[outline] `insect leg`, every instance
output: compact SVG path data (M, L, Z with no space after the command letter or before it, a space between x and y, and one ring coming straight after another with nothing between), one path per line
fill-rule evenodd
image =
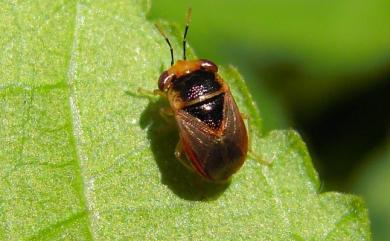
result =
M241 113L242 118L246 120L247 121L248 139L249 143L248 152L248 158L253 159L259 162L260 164L265 165L271 165L272 163L272 161L267 160L257 153L252 149L252 140L250 119L248 115Z
M174 115L174 114L171 108L167 107L162 107L159 109L159 113L164 120L169 123L172 122L172 118Z
M174 153L176 158L189 170L193 170L191 163L189 162L184 153L184 152L181 140L180 139L176 146L175 151Z
M181 140L179 140L176 146L175 151L175 157L178 159L182 159L183 157L183 149L182 145Z
M266 160L251 149L251 146L248 152L248 158L253 159L257 161L261 164L263 165L267 165L267 166L272 164L272 161Z
M159 95L160 96L165 97L166 95L166 93L160 90L156 89L152 91L148 89L140 88L137 89L137 94L141 96L147 97L149 98L153 98Z
M146 98L150 100L156 100L158 96L165 97L166 97L166 93L157 89L153 91L147 89L141 88L139 88L135 91L129 90L125 91L126 94L136 98Z

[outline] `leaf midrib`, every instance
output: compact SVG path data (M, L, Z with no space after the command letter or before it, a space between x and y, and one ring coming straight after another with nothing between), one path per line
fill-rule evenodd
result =
M86 166L88 159L82 148L83 143L85 143L83 135L83 131L81 123L80 116L76 101L77 97L74 82L76 76L77 64L77 58L78 56L77 51L79 40L79 33L81 26L81 17L82 19L81 9L82 5L76 0L75 7L75 16L72 41L71 43L70 58L67 73L66 83L69 89L69 106L70 110L74 142L74 146L81 182L81 193L80 199L85 206L87 219L88 235L91 240L95 240L93 230L93 218L98 216L93 205L91 187L91 180L87 179L87 170Z

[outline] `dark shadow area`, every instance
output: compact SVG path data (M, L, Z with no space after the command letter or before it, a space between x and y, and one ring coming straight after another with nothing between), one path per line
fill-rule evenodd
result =
M159 112L160 108L169 106L168 101L163 98L160 98L155 100L150 100L148 105L140 117L140 122L141 128L147 130L148 137L151 142L151 149L153 153L155 161L158 166L161 173L161 182L165 185L181 198L193 201L208 201L217 199L226 189L230 184L230 182L221 184L217 183L212 183L204 180L200 176L184 167L176 158L174 154L175 148L178 141L178 132L174 117L169 122L160 115ZM142 98L147 98L127 91L126 94L133 97Z
M318 165L321 175L327 182L327 189L346 191L350 189L348 181L354 170L362 164L376 147L380 146L387 140L390 129L390 67L382 72L375 75L365 77L372 79L376 83L352 94L346 95L342 98L329 106L320 113L310 118L304 115L295 114L294 118L296 126L307 142L315 158L319 161ZM356 77L351 80L352 83Z

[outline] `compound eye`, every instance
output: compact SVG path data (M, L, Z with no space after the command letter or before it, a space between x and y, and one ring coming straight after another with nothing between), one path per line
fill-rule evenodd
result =
M173 80L174 80L175 76L174 74L169 74L168 71L164 71L160 76L158 83L158 86L161 91L163 91L168 88Z
M201 68L208 71L213 72L214 72L214 73L218 71L218 68L216 64L215 65L212 61L206 60L200 60L202 61L201 64Z

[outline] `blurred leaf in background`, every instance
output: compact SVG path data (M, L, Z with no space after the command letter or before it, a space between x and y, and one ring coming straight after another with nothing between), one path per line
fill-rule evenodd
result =
M352 181L355 183L354 192L364 196L369 207L371 220L372 224L373 240L380 241L385 241L389 239L390 215L390 191L390 177L389 173L390 167L390 139L385 146L373 152L367 163L357 172L355 177Z
M161 18L183 23L186 9L191 5L194 14L189 39L200 57L212 59L219 63L230 63L238 66L245 76L251 91L264 117L264 127L266 131L291 125L301 133L313 153L315 163L324 179L326 188L346 191L355 190L365 196L374 193L362 188L360 183L355 185L356 173L361 173L364 177L375 171L373 165L377 162L389 162L389 155L373 160L371 156L373 151L385 145L390 133L390 13L390 1L384 0L360 1L347 0L315 1L304 0L294 1L281 0L273 1L230 1L222 0L208 1L204 0L184 1L167 0L154 2L149 17L153 19ZM385 190L387 167L375 180L376 190ZM375 220L380 216L373 214L373 231L383 230L382 237L386 237L386 228L375 227L382 222ZM369 196L367 200L369 206L376 205ZM374 212L378 214L383 206L379 205ZM383 194L378 191L376 198L381 198ZM372 185L368 177L364 183ZM368 167L367 173L360 168Z

